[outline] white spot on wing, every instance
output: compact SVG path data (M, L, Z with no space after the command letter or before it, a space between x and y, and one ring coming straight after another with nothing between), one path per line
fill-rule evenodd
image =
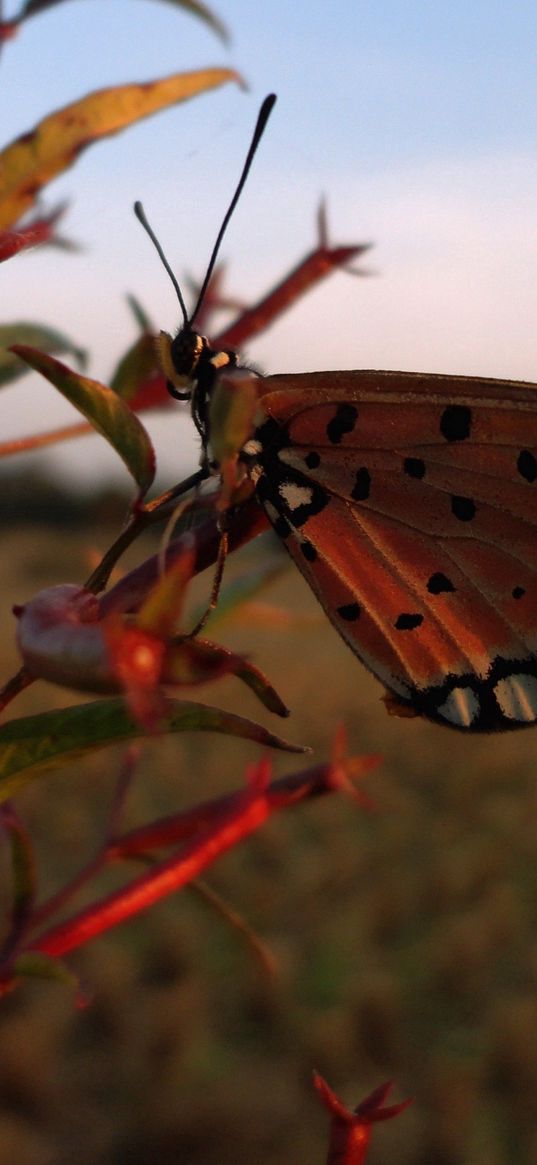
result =
M297 483L289 481L283 481L278 487L280 495L292 513L301 506L307 506L312 504L313 493L310 487L298 485Z
M520 673L501 680L495 685L494 694L498 704L504 716L508 719L516 721L530 723L537 719L537 676Z
M437 710L439 715L450 723L463 728L469 728L479 715L480 705L478 697L473 689L469 687L455 687L446 700Z
M247 441L243 447L242 452L247 455L251 456L255 456L259 455L262 451L262 445L260 441L256 439L252 438Z
M262 468L258 465L254 465L248 468L248 474L250 479L255 486L263 476L263 472Z

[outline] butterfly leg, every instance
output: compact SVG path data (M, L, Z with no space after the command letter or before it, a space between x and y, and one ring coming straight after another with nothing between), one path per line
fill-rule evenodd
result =
M217 604L221 588L225 564L227 556L229 539L228 535L226 515L224 513L219 520L220 538L217 558L209 602L204 612L191 631L184 637L187 639L193 639L201 632L215 608Z

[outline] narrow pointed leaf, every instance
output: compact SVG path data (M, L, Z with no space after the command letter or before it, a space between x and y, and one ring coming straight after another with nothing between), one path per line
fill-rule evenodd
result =
M4 230L0 231L0 262L4 262L13 257L21 251L45 241L50 241L50 227L40 230L34 227L26 227L22 230Z
M233 675L246 684L269 711L281 716L289 716L289 711L276 691L262 672L243 657L222 646L203 639L196 638L179 642L169 650L163 673L163 681L187 685L204 683L213 681L224 675Z
M114 391L98 382L75 372L51 356L25 345L14 345L12 351L34 369L44 376L78 409L91 424L112 446L122 459L143 493L148 489L153 479L155 470L155 455L149 435L137 417L123 400Z
M0 804L9 797L25 783L50 771L74 762L83 756L111 744L125 742L145 735L140 725L129 714L122 699L113 698L14 720L0 726ZM168 700L166 707L167 711L159 727L161 732L209 731L250 740L263 746L301 753L305 750L288 742L248 719L203 704Z
M167 0L167 2L187 10L207 24L220 38L224 43L228 43L230 38L228 31L224 23L203 3L198 0Z
M22 135L0 152L0 228L12 226L34 203L41 188L59 173L68 168L93 141L113 134L136 122L165 108L233 80L240 84L239 75L231 69L213 68L175 75L149 82L123 85L95 91L79 101L59 109L44 119L31 131Z
M198 0L167 0L167 2L192 14L207 24L225 43L230 39L226 27L209 8ZM26 0L18 17L19 22L58 4L65 0Z
M155 337L156 330L150 319L148 314L143 306L134 294L128 293L126 296L126 302L138 327L141 332L151 332Z
M56 226L63 216L67 207L67 203L63 203L46 213L35 216L18 229L10 230L0 230L0 263L13 256L23 249L40 245L53 245L68 249L76 249L76 245L56 234Z
M110 387L124 400L128 402L134 398L142 385L146 384L153 375L156 379L159 375L154 338L148 331L138 337L138 338L121 359L114 373Z
M61 332L46 326L34 323L21 321L8 324L0 325L0 386L7 384L28 373L28 369L12 351L8 350L16 344L29 345L49 353L70 353L82 369L86 364L86 352L75 344Z

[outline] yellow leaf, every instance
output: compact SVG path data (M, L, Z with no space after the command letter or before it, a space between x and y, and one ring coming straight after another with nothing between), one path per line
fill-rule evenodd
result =
M10 227L32 206L42 186L72 164L81 152L95 140L108 136L160 110L231 81L241 82L240 76L232 69L212 68L186 73L177 74L158 80L112 87L96 91L81 100L56 111L39 123L32 131L21 136L0 152L0 228Z

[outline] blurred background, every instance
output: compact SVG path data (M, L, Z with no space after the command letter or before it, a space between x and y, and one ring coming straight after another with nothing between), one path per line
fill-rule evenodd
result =
M383 765L366 779L374 808L367 813L341 796L280 816L209 872L208 883L248 921L276 958L277 976L269 979L245 941L192 890L70 959L93 1002L82 1012L60 984L30 983L2 1002L0 1017L0 1165L117 1165L323 1162L327 1121L311 1091L311 1069L316 1067L351 1105L388 1077L415 1105L372 1139L371 1165L537 1165L537 926L534 732L471 740L430 725L387 718L379 689L335 635L302 582L282 561L281 577L263 597L275 610L221 623L214 636L247 654L268 673L293 712L285 733L326 759L337 724L347 724L351 752L383 752ZM72 199L62 230L84 246L80 255L36 249L3 265L4 320L36 320L60 328L91 353L90 374L105 379L135 334L124 293L136 293L157 326L173 330L178 321L174 292L130 209L140 197L178 276L201 276L243 160L260 101L272 89L280 98L224 246L230 292L253 303L314 245L317 202L326 195L333 242L374 241L366 280L335 274L247 350L265 372L368 366L537 379L534 291L537 277L535 8L531 4L315 3L292 10L280 0L267 7L223 0L217 10L233 37L227 50L197 21L156 0L74 0L33 19L3 52L4 142L93 88L216 64L235 65L250 82L247 94L230 87L175 108L91 149L51 189L48 200ZM0 629L3 675L16 670L11 604L56 581L80 581L117 532L123 510L121 470L96 438L38 457L12 460L15 475L2 485L3 595ZM111 750L24 790L17 803L35 838L43 895L63 884L101 839L122 754ZM147 743L142 753L126 814L131 825L241 785L252 750L245 744L193 737ZM78 419L44 382L30 376L2 393L4 437ZM188 424L171 413L147 420L157 444L163 486L179 478L197 457ZM37 684L16 703L16 716L72 702L73 694ZM198 696L273 724L229 680ZM232 561L230 574L248 572L278 547L251 545ZM127 567L157 547L149 538L126 558ZM275 774L302 767L303 761L277 757Z

